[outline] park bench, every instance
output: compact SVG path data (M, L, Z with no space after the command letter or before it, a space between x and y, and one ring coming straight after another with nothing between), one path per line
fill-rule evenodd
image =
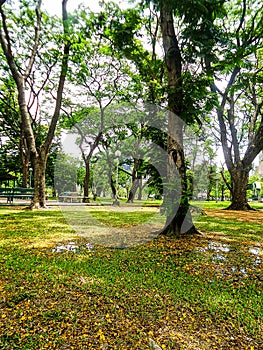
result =
M28 188L16 187L12 189L14 190L13 191L11 195L11 201L12 203L14 198L25 199L33 199L34 195L34 188Z
M0 188L0 198L5 198L7 199L7 203L9 202L11 203L12 194L13 190L13 188Z
M81 203L83 200L83 196L81 196L77 193L79 192L65 192L61 194L58 197L59 202L77 203Z
M13 201L15 198L24 199L32 199L34 196L34 188L29 188L15 187L13 188L0 188L0 198L7 198L7 203L13 203Z

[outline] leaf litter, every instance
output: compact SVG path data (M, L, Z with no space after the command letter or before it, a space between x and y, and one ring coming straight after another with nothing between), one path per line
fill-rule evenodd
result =
M9 246L3 247L0 258L1 265L0 292L0 349L103 349L142 350L151 349L154 344L163 350L182 349L196 350L217 349L263 349L262 334L262 242L237 241L221 234L217 237L214 232L205 238L184 238L172 240L160 238L134 248L122 250L107 249L103 247L91 247L83 239L63 242L51 249L18 248ZM70 248L56 250L60 246ZM88 249L78 249L87 245Z

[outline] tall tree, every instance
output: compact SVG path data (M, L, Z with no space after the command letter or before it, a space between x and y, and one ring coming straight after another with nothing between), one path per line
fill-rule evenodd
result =
M117 8L118 16L108 16L104 13L97 18L97 25L104 28L103 33L110 41L110 46L116 54L123 55L133 62L138 72L137 79L144 83L139 86L141 101L145 101L166 106L164 97L168 95L168 107L169 111L168 122L168 139L163 145L168 151L169 156L168 175L171 191L164 196L168 209L167 227L164 233L170 235L178 235L184 232L196 232L189 213L188 192L186 175L185 158L183 148L183 118L185 122L193 122L200 110L196 101L197 91L201 100L200 91L204 94L204 83L199 79L193 80L194 75L190 69L183 70L183 62L187 66L193 63L184 51L183 35L180 42L175 33L174 24L174 14L183 19L180 23L183 27L185 37L190 36L186 29L193 28L200 23L204 23L210 12L217 8L217 1L212 1L199 0L193 9L192 1L169 2L165 1L153 1L155 8L154 12L149 6L150 15L147 20L147 26L144 26L144 13L134 9L129 9L121 13ZM161 27L165 57L165 62L158 57L156 47L159 23ZM140 37L142 30L149 35L152 50L146 50ZM151 21L153 17L157 22L154 28ZM194 92L192 97L187 90ZM164 65L167 69L164 75ZM195 66L197 73L199 68ZM177 191L180 186L181 190Z
M0 42L6 60L17 88L19 109L21 118L22 131L26 140L30 155L30 159L34 170L34 197L31 207L46 207L45 184L45 171L48 154L54 135L57 123L59 118L62 101L63 92L68 66L70 47L69 34L69 21L67 11L67 0L62 0L62 17L64 37L63 38L63 49L61 55L61 68L57 86L55 107L45 140L38 147L36 143L36 139L32 122L32 118L28 107L27 90L30 85L29 81L35 81L32 77L33 67L39 52L41 41L42 23L41 4L41 0L37 0L35 11L31 11L28 3L24 2L20 14L23 22L23 12L29 14L30 20L26 25L34 27L31 32L35 33L30 37L31 43L27 52L23 52L22 59L21 61L21 54L16 47L16 42L13 37L14 33L10 29L10 25L9 21L12 22L14 14L6 9L5 10L2 3L0 9L1 20L0 27ZM21 34L25 34L22 30Z
M172 7L166 0L160 3L160 20L164 51L165 55L165 64L167 69L168 85L168 139L167 143L168 163L167 177L170 184L170 191L166 195L165 201L168 206L167 226L163 233L168 236L175 235L179 235L182 233L196 232L189 211L187 187L186 165L183 144L183 122L180 118L182 114L183 97L182 92L182 57L174 27ZM179 172L180 184L178 184L178 174Z
M256 157L263 148L263 90L262 86L263 76L262 51L263 43L263 6L261 1L241 0L243 1L233 1L225 5L228 16L221 19L219 23L222 33L216 45L210 48L210 55L205 55L204 64L212 81L211 90L215 99L217 122L212 128L219 131L219 136L222 146L226 165L231 177L229 187L231 194L231 204L228 209L237 210L244 210L251 209L247 201L247 189L249 173L252 168L252 164ZM216 59L211 57L211 51L216 55Z
M189 123L200 122L200 115L198 111L209 107L209 102L207 105L202 104L201 100L204 95L207 80L202 78L202 74L198 74L200 59L195 61L191 51L190 43L194 41L195 32L202 33L203 36L198 38L199 40L195 42L195 48L200 54L205 49L207 41L214 41L214 22L221 10L222 5L222 1L211 1L201 0L194 3L191 1L171 1L161 0L156 3L160 10L160 21L168 82L167 85L168 107L168 142L167 146L168 158L168 181L172 185L166 196L168 207L167 227L163 234L170 235L179 235L183 233L197 232L193 224L189 209L186 169L186 163L184 151L183 134L183 127L184 123ZM175 30L175 23L180 23L177 32Z

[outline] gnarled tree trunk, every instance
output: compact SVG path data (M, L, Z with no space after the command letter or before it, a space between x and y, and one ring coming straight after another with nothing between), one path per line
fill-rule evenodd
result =
M183 123L181 119L183 95L182 94L182 59L177 39L174 28L173 17L172 11L168 1L162 1L160 11L161 27L165 57L165 62L167 70L168 82L168 143L167 147L168 157L168 169L167 173L168 181L168 191L165 195L164 202L167 209L167 218L166 227L162 234L169 236L178 236L182 234L197 232L193 224L189 208L187 185L186 167L183 144Z

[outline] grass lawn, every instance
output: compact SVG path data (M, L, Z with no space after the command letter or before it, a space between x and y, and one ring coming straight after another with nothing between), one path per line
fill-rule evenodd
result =
M241 213L222 210L222 203L209 203L203 206L207 214L196 218L196 225L204 236L169 240L161 237L127 249L112 249L101 246L90 247L85 237L79 237L67 223L60 210L55 207L49 210L30 211L17 207L0 207L0 349L11 349L32 350L53 349L150 350L149 338L153 339L163 350L193 349L234 349L263 350L263 314L263 270L263 211ZM137 225L141 214L143 222L154 215L150 208L144 213L114 214L102 208L94 209L94 215L103 217L103 222L112 225L117 222L118 227ZM75 249L60 251L54 248L65 245ZM257 204L258 208L263 209L263 204Z

